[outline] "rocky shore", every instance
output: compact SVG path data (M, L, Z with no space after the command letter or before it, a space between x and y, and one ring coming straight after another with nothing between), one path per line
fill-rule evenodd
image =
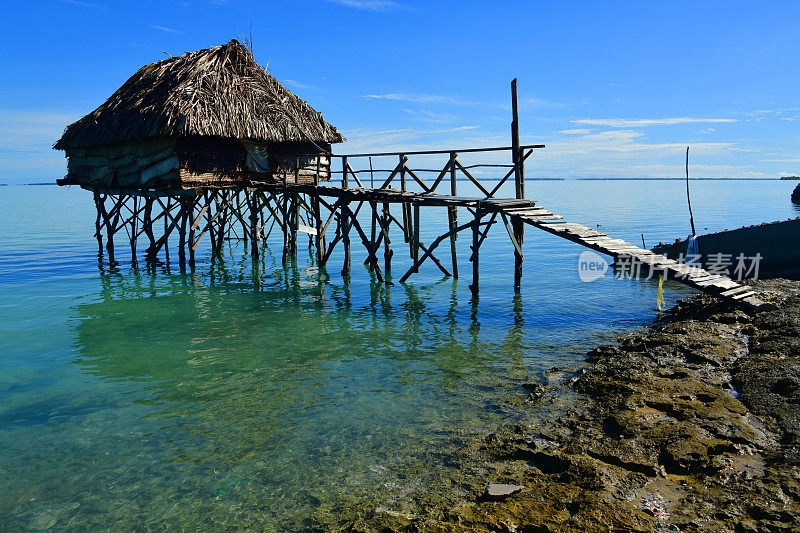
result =
M465 487L473 497L454 502L421 504L424 512L414 514L378 513L346 525L346 529L361 531L505 531L535 532L566 531L800 531L800 282L773 280L755 283L760 297L775 306L752 316L728 304L700 297L669 310L651 326L621 338L618 343L590 351L585 368L565 381L575 395L554 394L540 383L521 384L517 400L537 409L544 405L563 414L533 426L519 424L472 444L468 453L485 455L491 476L482 487Z

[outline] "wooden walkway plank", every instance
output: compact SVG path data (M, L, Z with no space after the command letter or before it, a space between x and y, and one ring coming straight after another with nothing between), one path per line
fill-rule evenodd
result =
M536 217L521 215L520 219L542 230L613 257L618 261L622 259L635 260L654 270L662 270L671 274L672 279L694 288L721 298L730 300L743 304L752 309L757 309L766 305L750 288L722 275L711 273L701 268L684 264L655 253L623 240L611 238L606 234L580 224L565 222L556 222L546 223L537 219Z

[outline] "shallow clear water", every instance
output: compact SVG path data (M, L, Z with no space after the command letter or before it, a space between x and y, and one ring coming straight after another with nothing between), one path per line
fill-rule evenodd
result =
M456 471L452 458L471 439L521 415L505 399L521 393L518 384L541 379L550 367L577 368L584 352L614 332L644 324L655 316L656 285L652 281L605 279L582 284L575 266L582 248L534 229L526 230L523 294L514 298L512 248L502 227L495 227L481 251L481 296L477 306L470 301L468 276L458 281L443 277L430 262L406 284L378 285L361 265L365 255L354 245L353 274L348 281L339 276L341 258L335 254L322 276L302 248L296 264L282 268L277 242L267 247L260 263L254 267L240 245L232 242L220 263L201 257L193 274L162 266L154 273L125 264L113 271L98 269L91 196L80 189L11 186L0 188L0 485L0 530L169 528L224 529L235 527L287 530L310 528L379 507L412 510L416 496L431 490L459 492L480 469ZM689 233L682 181L550 181L528 183L529 194L545 207L587 225L600 223L610 235L650 245ZM793 181L699 181L691 184L697 230L708 231L798 216L789 199ZM447 218L443 209L426 219L422 241L441 233ZM692 294L687 288L667 283L667 304ZM463 275L468 274L468 237L458 240ZM393 273L398 278L410 264L398 246Z

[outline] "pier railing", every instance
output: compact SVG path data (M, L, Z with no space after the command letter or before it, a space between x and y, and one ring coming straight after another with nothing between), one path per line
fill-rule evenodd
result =
M535 149L544 148L541 144L532 145L446 150L403 151L347 154L304 154L297 159L297 167L300 168L300 157L304 158L307 169L309 158L315 158L311 165L319 170L314 173L314 185L320 185L320 175L329 175L333 183L339 182L343 189L354 188L380 190L397 190L408 193L411 188L419 188L420 193L458 196L457 181L465 178L486 198L493 198L504 184L513 178L515 186L515 198L525 198L524 165ZM461 154L483 154L509 151L511 163L484 163L464 164L458 159ZM443 168L432 168L430 163L424 166L410 164L411 157L425 155L427 160L436 155L447 155ZM503 169L505 174L491 180L482 180L473 173L473 169ZM378 158L383 167L387 158L392 158L398 161L388 168L375 168L372 158ZM288 183L296 182L298 172L284 174L284 181ZM441 184L449 184L449 191L443 193L439 191ZM324 169L322 160L330 161L331 169Z

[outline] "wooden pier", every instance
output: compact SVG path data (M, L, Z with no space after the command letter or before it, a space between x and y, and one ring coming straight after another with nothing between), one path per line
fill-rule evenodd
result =
M325 267L338 246L343 250L342 275L350 274L352 241L360 242L368 254L365 263L380 282L407 281L428 259L446 276L460 277L456 240L464 231L470 235L471 292L479 295L480 249L493 225L503 225L514 248L514 288L519 291L523 273L525 225L531 226L613 257L617 262L630 261L702 291L752 307L762 304L748 288L730 279L693 268L579 224L568 223L526 197L524 164L541 145L520 144L516 80L512 81L511 145L500 147L336 155L331 152L331 144L343 141L342 135L306 103L288 91L256 64L250 51L234 40L227 44L144 66L103 105L68 128L54 147L67 151L69 173L59 184L77 184L93 193L97 212L95 231L100 259L115 264L115 240L126 236L134 264L140 254L139 241L143 240L144 259L154 264L176 247L179 264L194 266L196 249L204 241L210 244L212 259L221 256L225 240L242 240L254 260L273 232L283 235L283 262L296 256L304 235L318 266ZM436 208L447 209L447 231L426 244L421 240L422 212ZM399 277L391 276L393 254L406 247L411 264ZM199 76L210 89L196 92L191 80ZM504 184L514 184L514 197L500 197ZM437 253L443 243L449 243L449 258ZM191 121L181 114L185 108L198 113Z
M611 257L617 262L639 262L643 274L648 270L714 296L731 300L751 309L764 305L747 285L659 255L581 224L568 222L527 198L498 198L494 195L511 176L524 180L523 164L540 145L520 145L519 156L499 182L482 183L468 168L502 165L463 165L458 161L459 153L510 152L514 147L444 151L333 155L341 161L341 183L250 182L247 187L211 190L163 191L93 190L98 211L96 233L100 253L106 252L114 262L114 236L124 230L135 262L138 238L146 237L145 260L156 261L160 254L169 254L168 243L176 231L179 262L193 264L195 250L207 235L213 255L220 255L225 239L245 240L254 259L258 257L261 245L274 231L283 234L283 258L285 262L297 254L300 236L307 235L318 266L326 265L337 245L344 249L343 276L351 270L351 248L353 238L360 242L368 253L365 263L380 282L390 282L396 241L408 247L411 264L398 279L405 283L429 258L445 276L460 277L455 238L465 231L471 235L471 290L476 296L479 292L480 250L492 226L502 223L514 248L514 286L518 291L522 278L524 226L528 225ZM426 244L420 240L423 208L447 207L449 230ZM420 179L420 172L408 166L409 156L447 155L447 162L433 181ZM396 167L379 171L354 170L350 163L358 158L397 156ZM486 196L458 196L459 176ZM389 174L379 186L366 186L364 182L381 172ZM449 243L450 253L447 260L435 254L443 243ZM436 192L446 184L449 195ZM462 211L469 213L465 220L458 222Z

